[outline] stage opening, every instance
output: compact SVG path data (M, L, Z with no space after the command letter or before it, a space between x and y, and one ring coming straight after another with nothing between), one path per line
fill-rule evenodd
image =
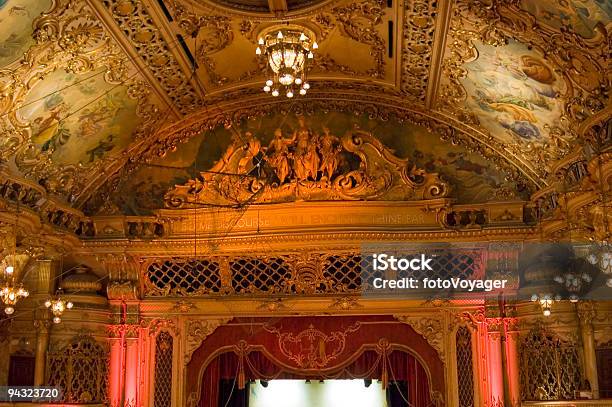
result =
M267 382L258 380L249 386L249 407L303 407L388 407L386 391L382 388L382 384L378 381L350 380L274 380Z

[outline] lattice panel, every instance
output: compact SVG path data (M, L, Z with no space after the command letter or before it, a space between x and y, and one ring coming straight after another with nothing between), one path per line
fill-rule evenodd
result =
M574 399L574 391L579 390L582 379L579 352L573 344L564 342L550 334L543 332L531 332L524 340L521 347L521 391L523 400L567 400Z
M336 286L348 291L359 290L362 285L361 273L362 267L362 257L358 255L347 255L343 256L331 256L327 257L327 263L323 273L325 277L330 279L335 282Z
M150 264L147 269L147 273L145 281L146 287L145 286L146 294L151 296L186 295L202 295L219 293L221 286L221 280L218 261L213 260L203 259L201 260L177 260L157 261Z
M154 407L171 407L172 383L172 370L173 348L173 338L168 332L162 332L156 337L155 356L155 373L154 396Z
M63 389L63 402L74 403L104 403L107 399L107 373L108 355L106 351L90 337L84 336L76 336L68 345L56 352L49 353L47 362L48 374L47 382L49 386L56 386Z
M459 407L474 407L474 392L473 369L473 359L471 333L467 327L460 327L457 332L456 337L456 355L457 363L458 385L458 389Z
M302 294L361 293L363 287L362 274L363 268L372 270L371 256L363 257L359 254L300 253L274 256L244 257L219 257L194 260L172 259L154 261L147 266L144 272L145 296L202 296L222 294L235 295L280 294L297 295ZM456 277L466 279L484 278L485 265L482 253L476 250L460 253L440 249L429 253L433 259L431 265L434 271L421 271L411 272L410 276L416 278L441 278ZM390 277L381 271L375 271L368 279L375 277ZM411 255L403 252L395 255L403 257Z
M251 293L262 292L279 293L285 291L286 282L292 279L292 274L290 267L282 257L264 258L257 258L242 258L236 259L230 262L230 268L232 275L232 287L235 293Z

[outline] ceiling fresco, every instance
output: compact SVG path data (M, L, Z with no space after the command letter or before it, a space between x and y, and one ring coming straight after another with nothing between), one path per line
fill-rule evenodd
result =
M49 153L53 160L61 164L75 164L84 167L128 145L136 128L141 120L135 115L137 101L128 97L126 86L117 87L106 82L103 75L105 70L78 75L61 70L57 70L35 85L24 101L25 106L17 111L18 119L30 124L31 140L40 151Z
M299 103L313 131L321 132L323 123L338 135L355 126L372 133L397 154L428 170L441 173L455 188L453 197L460 202L529 198L529 193L555 184L557 164L578 153L591 128L611 117L609 53L611 4L604 0L458 0L336 1L290 0L267 1L249 0L106 0L102 2L83 0L0 0L0 165L7 165L16 176L32 180L77 209L89 208L87 202L100 194L121 213L147 213L159 206L164 192L212 165L224 152L233 135L223 126L234 122L241 132L251 131L267 141L279 126L289 135L298 124L291 103L270 97L262 91L266 63L254 55L259 33L275 24L298 24L314 32L319 45L309 77L311 89Z
M564 104L562 98L567 90L566 84L545 61L542 56L514 40L505 46L497 47L476 42L477 58L463 65L468 75L461 81L467 92L466 107L475 113L484 127L505 143L524 143L529 142L540 143L550 138L550 130L559 127Z
M295 131L302 127L300 120L304 119L304 125L316 135L324 134L328 129L330 134L340 137L350 130L361 130L372 134L400 158L409 159L413 164L429 173L439 173L453 188L453 197L460 203L476 203L499 200L525 199L530 192L526 190L516 193L516 187L504 180L504 175L481 157L458 146L449 146L440 140L438 136L419 126L399 123L393 120L384 122L362 116L340 113L320 113L304 117L293 114L285 115L277 114L243 121L237 129L220 127L193 138L158 161L141 164L139 169L125 176L111 205L102 205L104 210L134 215L149 214L151 210L164 207L163 196L176 185L185 183L201 171L210 170L223 155L234 140L243 141L254 135L264 147L270 144L278 128L287 139L295 136Z
M567 27L573 30L581 36L589 38L594 36L594 29L597 24L600 23L609 28L612 22L612 2L607 0L522 0L521 3L522 8L529 12L540 22L548 25L556 29Z
M51 7L51 0L0 0L0 67L3 67L19 60L34 42L33 35L33 28L32 24L35 18Z

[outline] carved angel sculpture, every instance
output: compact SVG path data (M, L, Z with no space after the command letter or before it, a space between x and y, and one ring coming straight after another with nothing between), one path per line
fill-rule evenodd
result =
M330 133L328 128L324 127L324 135L320 137L320 142L321 164L320 169L325 177L326 176L328 180L331 180L338 167L338 155L342 149L338 138Z
M282 131L280 128L275 130L274 137L267 150L268 156L268 162L272 168L274 168L276 174L279 180L279 184L283 184L289 175L290 171L289 162L289 154L287 142L282 135Z

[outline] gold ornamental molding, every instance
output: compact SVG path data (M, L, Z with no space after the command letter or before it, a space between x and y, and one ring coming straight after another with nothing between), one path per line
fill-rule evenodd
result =
M358 87L348 92L342 91L323 92L315 89L306 99L294 102L291 113L308 115L318 110L348 111L363 114L382 120L393 118L423 126L447 142L459 144L477 152L503 170L508 178L525 185L538 189L546 185L547 181L538 177L532 167L534 163L526 163L509 153L506 148L489 135L461 122L454 117L437 112L420 110L407 106L403 98L392 96L378 96ZM106 183L81 195L75 204L79 207L85 206L86 200L94 193L105 195L112 194L115 182L119 174L135 170L140 162L147 162L164 155L179 144L219 126L230 126L242 119L260 117L280 108L281 112L290 113L283 104L266 97L258 89L245 95L235 96L229 93L224 98L214 102L213 106L193 113L185 119L161 129L157 136L129 149L129 155L140 159L130 164L125 161L127 167L110 176Z
M402 323L409 325L413 330L426 339L429 344L435 349L442 362L446 363L444 343L444 336L445 332L443 318L441 313L438 315L434 315L430 317L421 315L414 315L410 314L404 315L394 315L395 319Z
M563 101L563 110L559 125L548 128L549 140L521 145L517 143L504 145L507 153L526 164L530 162L540 164L533 170L541 180L546 180L551 174L550 169L559 160L572 153L575 147L591 127L609 118L611 103L608 93L601 91L609 86L609 82L606 56L610 53L605 30L598 30L594 38L586 39L570 30L560 32L538 24L533 16L522 9L518 0L505 0L492 3L480 0L462 0L454 4L448 43L448 49L443 62L445 85L439 94L436 109L449 113L477 129L483 129L480 121L473 111L464 107L468 94L461 81L468 73L465 64L480 57L476 42L490 46L503 47L516 40L532 49L538 50L559 74L567 89L559 96Z
M159 19L148 9L152 6L146 2L136 1L104 0L102 4L105 10L100 7L96 7L100 14L107 13L113 20L120 30L114 30L118 35L120 31L125 38L119 37L125 48L137 50L135 55L133 51L127 51L133 55L141 58L154 79L153 83L157 82L164 92L171 99L173 104L180 113L187 113L200 106L201 95L198 90L193 84L193 75L189 76L185 71L185 66L177 57L177 50L181 48L176 39L169 43L166 38L165 34L155 23Z
M198 349L204 340L209 336L220 326L227 324L232 318L230 317L224 317L226 318L208 319L195 319L186 321L185 336L185 342L184 365L187 365L190 361L194 352Z

